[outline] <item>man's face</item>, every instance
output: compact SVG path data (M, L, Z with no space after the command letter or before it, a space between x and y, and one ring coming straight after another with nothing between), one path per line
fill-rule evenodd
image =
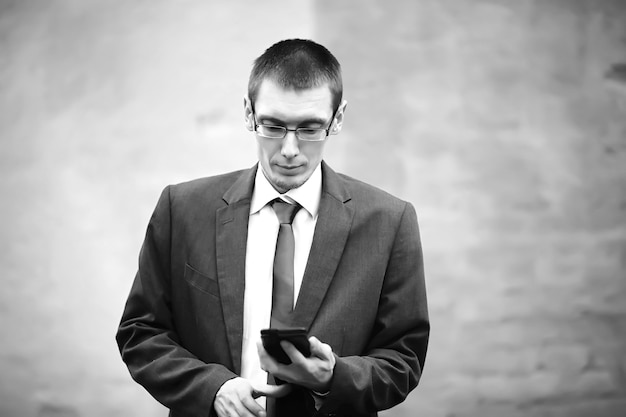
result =
M284 89L270 80L264 80L259 89L254 107L257 124L262 124L282 126L292 129L303 127L316 128L328 128L332 121L333 110L331 106L332 100L330 89L326 85L305 90L297 91L289 89ZM284 139L271 139L256 135L258 146L258 156L260 164L269 182L281 193L300 186L309 178L323 157L323 151L326 141L312 142L298 140L294 131L288 131ZM245 116L248 129L253 131L254 127L251 104L246 97L245 104ZM341 125L338 123L333 126L332 133L337 133ZM342 117L344 105L340 106Z

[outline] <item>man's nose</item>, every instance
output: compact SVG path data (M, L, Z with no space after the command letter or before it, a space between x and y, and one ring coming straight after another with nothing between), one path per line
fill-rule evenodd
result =
M296 136L296 131L287 131L286 135L283 140L281 151L282 155L287 158L293 158L299 154L299 145L298 140Z

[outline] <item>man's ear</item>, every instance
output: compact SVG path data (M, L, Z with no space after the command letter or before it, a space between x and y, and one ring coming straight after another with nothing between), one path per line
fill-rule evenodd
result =
M253 114L252 105L250 100L248 96L244 96L244 119L247 130L252 131L254 130L254 125Z
M344 119L345 110L347 106L347 101L343 100L341 104L339 106L335 115L335 118L331 125L330 134L337 134L341 131Z

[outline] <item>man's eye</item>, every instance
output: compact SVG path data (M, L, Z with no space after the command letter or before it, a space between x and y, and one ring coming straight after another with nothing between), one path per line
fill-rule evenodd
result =
M261 125L261 127L265 133L265 134L270 135L282 135L284 131L283 127L277 126L273 126Z

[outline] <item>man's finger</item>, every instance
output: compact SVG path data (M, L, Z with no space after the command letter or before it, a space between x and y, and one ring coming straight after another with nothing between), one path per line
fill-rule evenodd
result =
M252 396L247 396L243 398L242 399L241 403L242 401L243 406L248 410L245 411L251 413L255 416L260 416L262 412L266 411L253 399L257 397L253 397L255 393L254 389L252 392Z
M291 342L283 340L280 343L280 345L292 362L300 362L306 358L304 356Z
M258 341L257 344L257 348L258 354L260 359L264 360L271 359L273 360L272 356L266 351L261 341Z
M214 404L215 410L220 417L232 416L249 417L265 417L265 411L253 398L254 392L254 388L251 381L238 377L225 382L217 392Z
M261 396L265 396L279 398L287 395L293 390L293 386L290 384L276 385L262 384L254 385L253 390L253 395L255 399Z
M329 345L325 344L320 341L316 337L312 336L309 340L311 351L312 356L315 356L321 359L328 360L332 355L333 357L332 349Z
M278 364L271 355L269 355L265 349L260 341L257 344L258 353L260 361L261 368L265 371L270 373L274 373Z

